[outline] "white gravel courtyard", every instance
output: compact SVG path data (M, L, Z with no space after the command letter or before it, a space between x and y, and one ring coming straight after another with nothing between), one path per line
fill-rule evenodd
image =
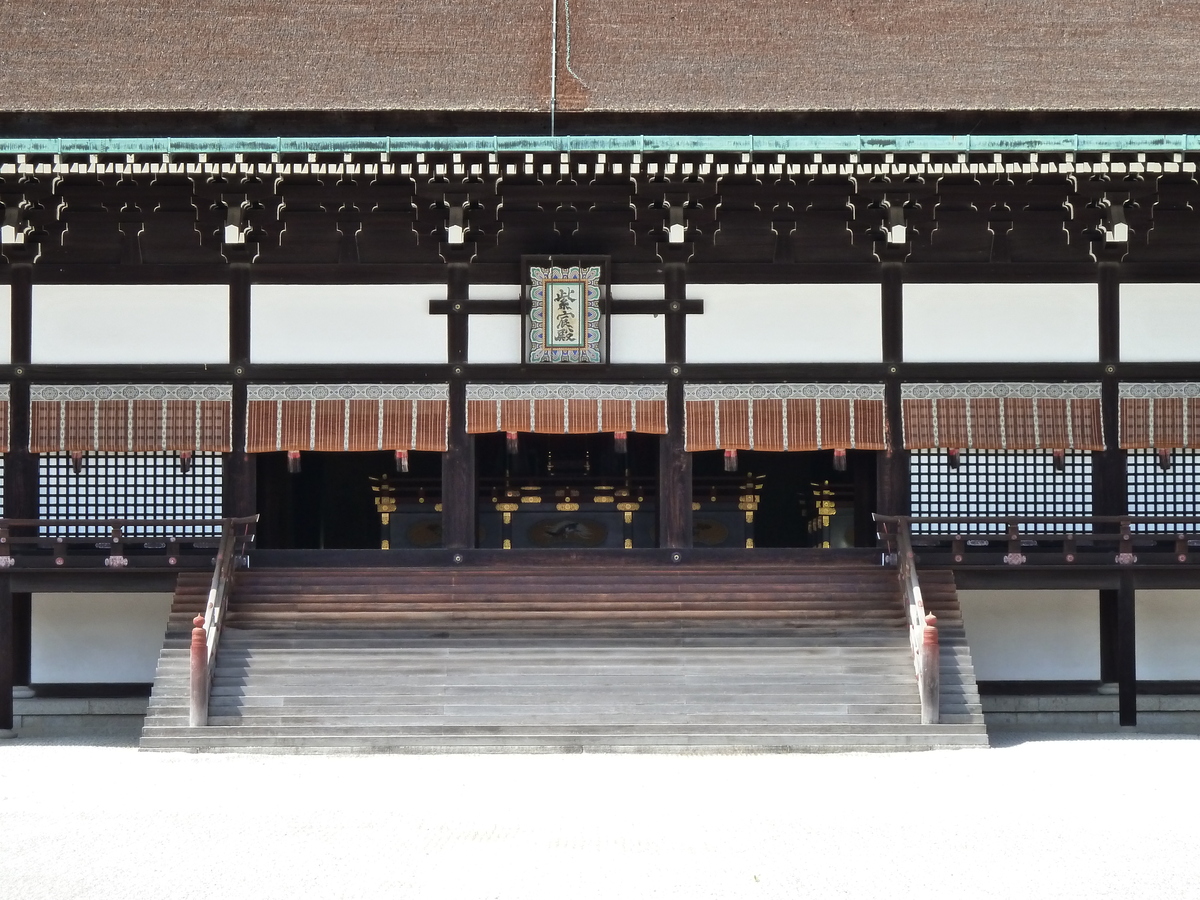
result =
M902 754L747 756L584 755L303 757L140 753L131 747L12 741L0 745L0 898L184 898L268 900L272 898L513 898L517 900L608 898L779 898L1200 897L1200 740L1138 737L1114 739L1012 739L997 749Z

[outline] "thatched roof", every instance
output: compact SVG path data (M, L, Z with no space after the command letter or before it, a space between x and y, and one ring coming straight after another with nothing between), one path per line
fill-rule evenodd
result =
M906 0L900 3L863 3L852 0L477 0L214 0L194 5L172 0L5 0L5 37L0 43L0 111L192 110L541 111L550 108L552 4L558 2L557 109L602 112L997 110L1192 110L1200 108L1200 67L1188 64L1200 31L1200 4L1190 0L1149 0L1127 3L1093 0Z

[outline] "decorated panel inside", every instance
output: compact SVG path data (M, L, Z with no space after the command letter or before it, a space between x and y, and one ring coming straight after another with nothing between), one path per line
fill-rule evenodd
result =
M530 363L607 363L606 266L599 262L588 263L553 259L525 265L526 293L525 360Z

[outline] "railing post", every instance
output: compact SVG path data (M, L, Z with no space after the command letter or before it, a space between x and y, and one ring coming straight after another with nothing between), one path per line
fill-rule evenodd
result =
M207 641L204 626L204 616L194 617L190 649L190 693L189 726L194 727L202 727L207 725L208 713L209 690Z
M940 696L940 651L936 615L926 614L923 632L921 659L922 669L921 713L923 725L939 724Z

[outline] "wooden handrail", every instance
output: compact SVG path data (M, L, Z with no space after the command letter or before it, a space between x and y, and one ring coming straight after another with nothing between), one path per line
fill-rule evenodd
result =
M1010 524L1014 523L1035 524L1089 525L1096 524L1151 524L1156 523L1200 525L1200 516L1170 514L1151 516L1140 515L1086 516L1058 515L1051 516L1037 515L970 516L950 515L920 516L886 516L874 513L875 521L880 523L941 524L951 523L966 524Z
M16 550L35 550L27 559L34 563L45 556L35 551L50 551L49 559L56 566L66 565L69 548L76 547L109 549L109 554L102 560L105 567L121 569L131 564L125 551L128 546L165 551L160 561L169 567L177 566L183 557L182 548L189 545L197 549L208 544L216 536L211 532L231 526L235 528L250 528L258 517L212 519L48 518L34 519L0 518L0 569L17 565ZM45 533L56 529L80 529L85 533L65 534ZM211 533L207 534L179 533L178 529L194 529ZM149 554L137 555L141 564L154 561ZM142 534L129 534L138 530Z
M902 531L912 536L914 526L934 526L929 530L922 530L918 535L925 540L950 541L953 564L968 563L966 548L976 541L1007 541L1007 552L1001 560L1006 565L1019 566L1031 561L1023 549L1027 542L1062 542L1061 563L1072 564L1085 558L1080 548L1116 546L1111 565L1130 566L1138 561L1134 546L1148 542L1173 542L1172 558L1176 564L1187 563L1191 557L1190 548L1200 537L1200 516L1189 515L1059 516L1018 515L998 516L886 516L875 514L874 519L888 551L895 552L897 536ZM1150 561L1162 564L1163 558L1151 551ZM994 526L986 530L971 526ZM1098 560L1088 559L1089 564L1095 565Z
M935 616L926 613L907 521L904 517L883 517L876 515L876 520L882 533L888 534L889 527L894 529L890 536L895 538L897 570L905 612L911 651L921 704L921 720L923 725L938 724L940 703L940 650Z
M106 528L133 526L142 527L165 526L206 526L232 524L252 524L258 522L258 515L253 516L230 518L186 519L105 518L46 518L26 519L0 518L0 526L13 527L26 527L40 526L62 527L97 526Z
M240 555L241 545L249 540L258 516L239 519L224 520L222 534L204 614L194 620L191 641L189 723L191 727L202 727L207 725L211 681L230 592Z

